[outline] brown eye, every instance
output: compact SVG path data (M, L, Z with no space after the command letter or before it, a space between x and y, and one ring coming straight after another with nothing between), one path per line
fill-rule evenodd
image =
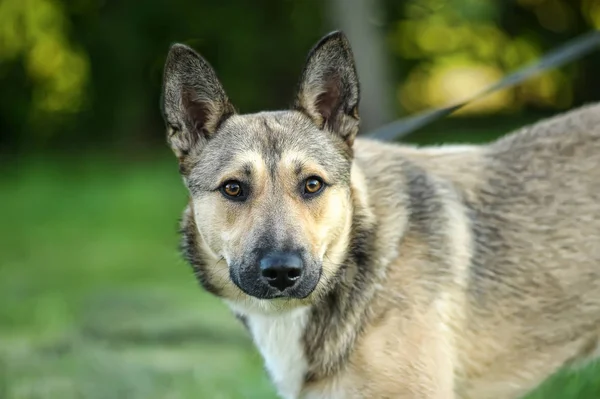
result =
M230 184L226 184L224 189L225 189L226 194L234 197L239 195L240 192L241 194L241 188L239 184L235 183L228 183Z
M234 200L241 200L245 199L245 195L244 190L241 183L237 181L227 181L221 188L221 192L228 198Z
M304 185L304 194L307 195L312 195L316 194L321 191L323 187L323 183L321 179L316 177L311 177L307 179L306 178Z

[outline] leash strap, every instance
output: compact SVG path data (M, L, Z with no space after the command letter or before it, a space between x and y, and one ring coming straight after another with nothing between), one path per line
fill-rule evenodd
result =
M425 126L454 112L469 103L496 91L513 86L524 81L530 77L545 70L558 67L575 59L582 57L596 49L600 44L600 30L594 30L578 37L564 44L553 50L536 63L524 67L508 75L494 84L468 99L453 105L427 111L416 115L403 118L364 134L367 137L387 141L397 140Z

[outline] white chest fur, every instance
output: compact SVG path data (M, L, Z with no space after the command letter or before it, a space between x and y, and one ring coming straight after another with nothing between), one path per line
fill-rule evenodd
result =
M271 315L255 315L247 316L247 322L255 343L262 355L272 380L282 398L289 399L298 399L304 381L304 377L307 370L307 361L302 340L309 314L309 309L305 308L291 311L283 314Z

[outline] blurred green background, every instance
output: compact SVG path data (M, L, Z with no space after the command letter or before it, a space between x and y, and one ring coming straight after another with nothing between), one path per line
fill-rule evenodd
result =
M325 33L338 28L345 30L353 44L363 88L362 113L365 130L422 110L454 102L478 91L505 74L536 59L555 46L600 25L600 0L379 0L231 0L209 1L173 0L0 0L0 399L37 398L275 398L258 355L244 331L220 302L201 291L177 252L177 222L187 198L174 159L166 145L158 104L162 67L170 43L177 41L193 45L215 68L235 106L243 113L288 106L308 49ZM552 70L513 88L487 97L455 115L406 138L412 143L486 142L521 125L600 98L600 54L596 53L558 70ZM577 373L560 372L531 398L600 398L600 366L591 366Z

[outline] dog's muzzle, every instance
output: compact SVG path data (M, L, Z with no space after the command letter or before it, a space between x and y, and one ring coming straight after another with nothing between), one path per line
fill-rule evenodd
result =
M262 299L269 299L285 297L294 298L305 298L313 291L318 282L320 272L313 267L307 267L300 253L292 252L269 252L247 267L235 268L230 268L232 280L239 288L247 294Z

